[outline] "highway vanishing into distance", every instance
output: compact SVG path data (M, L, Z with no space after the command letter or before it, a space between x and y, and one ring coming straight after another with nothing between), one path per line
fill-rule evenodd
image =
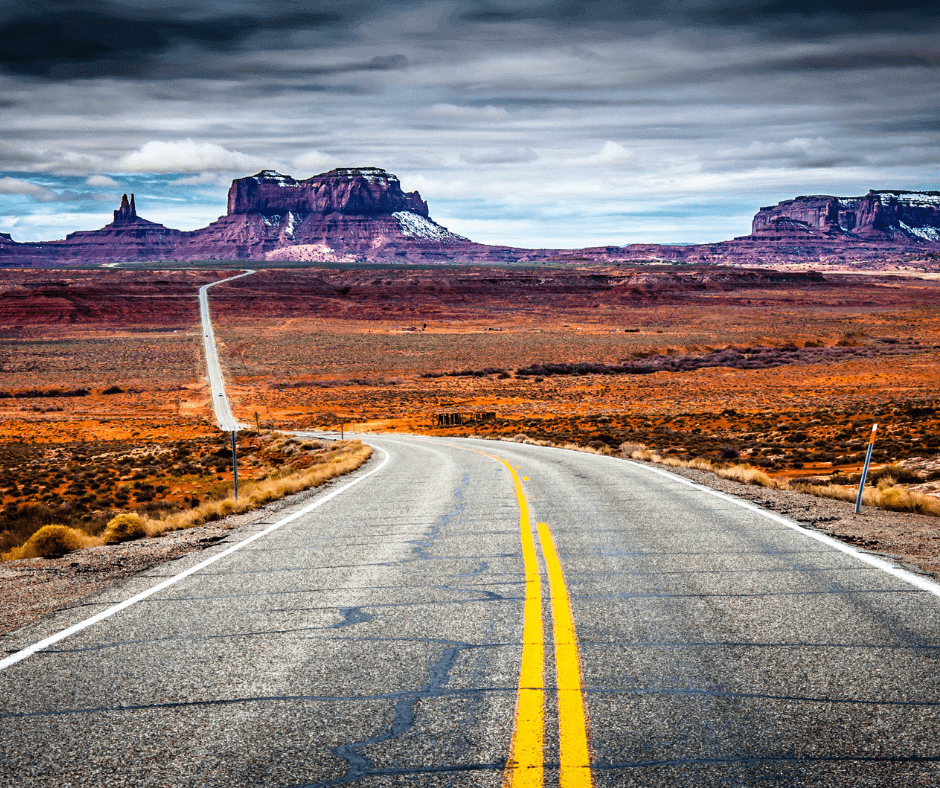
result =
M215 339L209 311L208 289L253 274L255 270L245 270L243 273L199 287L198 293L200 313L200 324L203 334L204 353L211 390L212 402L217 424L222 432L237 432L243 427L232 414L217 353Z
M0 639L0 785L7 786L724 786L879 786L940 784L940 587L748 504L655 468L608 457L521 444L397 435L366 436L375 454L363 468L210 544L204 550L146 572Z

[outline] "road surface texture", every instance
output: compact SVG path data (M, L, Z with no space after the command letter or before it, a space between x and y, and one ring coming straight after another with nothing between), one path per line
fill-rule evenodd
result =
M534 446L470 440L366 436L377 450L367 466L327 487L293 519L252 523L206 550L136 576L0 640L0 784L7 786L501 786L868 786L940 784L940 602L931 583L883 568L753 509L663 472L612 458ZM96 615L106 616L33 652L30 647Z
M203 334L205 358L207 367L207 372L211 385L212 401L217 423L220 429L225 432L239 431L242 426L231 412L217 355L213 328L210 318L208 298L208 290L217 285L235 280L256 273L252 270L247 270L240 274L202 286L198 292L200 311L200 321Z

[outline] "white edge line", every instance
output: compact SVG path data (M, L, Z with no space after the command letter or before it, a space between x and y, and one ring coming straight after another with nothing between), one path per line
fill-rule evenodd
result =
M832 537L808 529L797 523L744 500L697 483L678 475L662 469L628 460L583 453L602 460L613 459L665 477L757 513L773 521L829 546L891 575L921 590L940 597L940 584L898 567L883 559L859 550ZM494 441L498 443L510 443L507 441ZM551 449L556 447L538 447Z
M380 447L376 447L385 454L385 458L377 467L263 530L186 570L126 600L23 649L0 661L0 670L4 669L139 602L191 575L261 538L329 501L383 468L391 458L390 453Z
M771 520L836 549L931 594L940 597L940 585L932 581L896 566L881 558L859 550L832 537L806 528L793 521L736 497L710 488L664 470L628 460L620 460L635 467L644 469L689 486L757 513Z

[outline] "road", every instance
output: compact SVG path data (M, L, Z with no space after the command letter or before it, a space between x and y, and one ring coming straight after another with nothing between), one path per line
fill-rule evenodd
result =
M316 499L245 527L201 552L144 573L0 640L0 686L0 784L7 786L515 786L843 786L940 785L940 588L803 532L792 524L653 468L595 455L511 443L367 435L376 455L362 469L318 492ZM20 652L74 625L76 630L36 651Z
M231 412L216 349L213 329L210 317L208 298L208 290L212 287L254 274L255 270L247 270L240 274L199 287L200 322L203 335L205 356L207 371L211 386L212 401L217 423L220 429L225 432L239 431L243 426L237 420Z

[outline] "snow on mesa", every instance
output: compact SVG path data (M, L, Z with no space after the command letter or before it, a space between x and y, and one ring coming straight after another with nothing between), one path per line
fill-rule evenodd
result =
M940 241L940 230L935 228L926 226L920 227L911 227L900 221L900 227L908 233L916 236L928 241Z
M894 198L903 203L913 206L940 206L940 192L899 192L879 191L878 194L891 198Z
M301 186L295 179L289 176L285 176L273 170L263 170L253 177L255 180L263 180L267 182L273 182L282 188L295 187Z
M468 239L451 232L445 228L426 218L409 211L399 211L392 214L398 222L400 232L405 236L444 242L452 242L467 241Z

